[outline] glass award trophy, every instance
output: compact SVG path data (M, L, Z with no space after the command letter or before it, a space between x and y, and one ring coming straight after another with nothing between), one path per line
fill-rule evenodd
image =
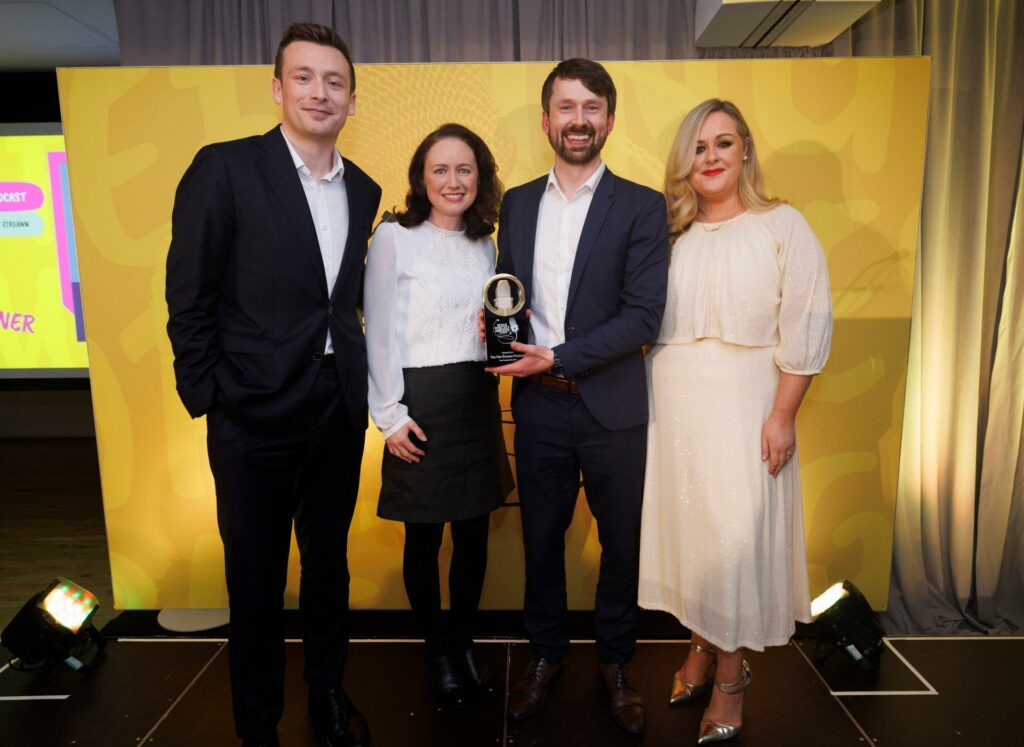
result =
M521 359L523 354L512 350L510 346L512 342L518 341L524 343L528 341L528 325L525 307L526 300L524 287L519 279L509 274L497 274L488 279L484 286L483 293L484 321L487 352L487 362L489 366L501 366Z

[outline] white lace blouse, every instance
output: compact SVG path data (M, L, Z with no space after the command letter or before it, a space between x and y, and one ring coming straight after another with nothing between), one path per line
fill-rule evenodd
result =
M819 373L829 356L832 328L832 308L826 260L820 244L804 217L791 206L781 204L763 213L747 212L721 223L695 223L677 239L672 250L669 274L669 292L658 344L683 344L710 337L742 346L776 347L775 361L781 371L797 374Z
M405 406L400 401L404 394L403 369L485 360L485 345L478 339L477 312L481 308L483 286L494 271L496 251L491 238L470 240L460 231L448 231L426 222L409 230L396 223L384 223L377 228L369 247L364 288L364 307L369 375L368 403L371 416L386 439L410 419Z

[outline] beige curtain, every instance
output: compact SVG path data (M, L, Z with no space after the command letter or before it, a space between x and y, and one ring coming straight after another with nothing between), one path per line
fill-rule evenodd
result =
M977 520L976 599L978 616L982 622L1007 631L1024 627L1024 273L1024 184L1019 155L1024 144L1018 141L1018 165L1012 223L1006 250L1005 279L999 301L1000 305L988 403L988 414L983 445Z
M923 54L932 57L932 79L921 224L895 530L893 574L887 627L893 632L980 630L1005 632L1024 627L1024 500L1021 441L1024 410L1024 284L1020 184L1024 114L1024 16L1018 0L983 0L976 2L945 0L884 2L835 43L836 51L862 55Z
M265 64L273 61L276 45L285 28L293 21L311 21L333 26L349 44L357 63L556 60L579 56L608 60L821 56L829 53L830 47L746 49L725 48L697 49L693 29L696 0L245 0L114 0L122 65Z
M556 59L577 54L602 59L714 58L811 55L862 56L929 55L932 59L931 98L895 535L892 584L887 624L891 632L978 630L1005 631L1024 629L1024 225L1021 210L1022 133L1024 118L1024 2L1014 0L885 0L829 46L794 50L697 50L693 40L694 0L314 0L115 0L123 65L270 63L279 34L292 19L333 24L351 43L358 62Z

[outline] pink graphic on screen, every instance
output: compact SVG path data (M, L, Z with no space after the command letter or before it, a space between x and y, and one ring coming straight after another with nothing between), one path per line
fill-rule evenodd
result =
M65 152L48 152L48 159L59 272L63 305L75 316L76 339L81 342L85 340L79 273L74 226L73 224L66 156Z

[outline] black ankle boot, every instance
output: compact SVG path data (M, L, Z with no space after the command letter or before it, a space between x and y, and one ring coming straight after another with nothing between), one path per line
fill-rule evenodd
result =
M454 663L448 653L435 657L427 657L426 662L429 687L443 709L462 709L467 705L461 679L457 673Z
M463 648L454 648L451 655L462 677L466 691L473 697L480 699L491 699L497 695L497 690L490 678L487 668L477 661L473 647L470 645Z

